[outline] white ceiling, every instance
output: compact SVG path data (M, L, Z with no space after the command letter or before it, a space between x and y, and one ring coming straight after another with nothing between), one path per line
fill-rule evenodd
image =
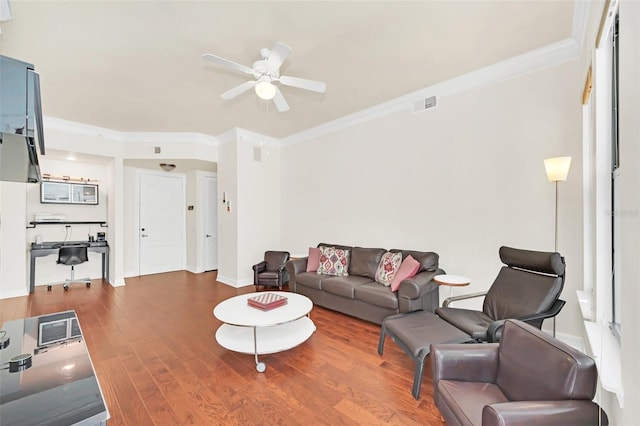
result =
M41 76L44 114L50 116L120 131L197 132L217 137L234 126L280 138L290 135L500 61L571 37L574 1L550 1L340 1L253 1L11 1L13 20L1 23L0 54L34 63ZM280 70L283 74L327 82L327 92L319 94L288 87L281 88L291 110L280 114L270 101L262 101L251 90L228 102L220 98L220 94L246 81L248 76L227 71L201 59L201 53L212 53L249 66L260 58L259 49L272 46L277 40L288 44L293 51Z

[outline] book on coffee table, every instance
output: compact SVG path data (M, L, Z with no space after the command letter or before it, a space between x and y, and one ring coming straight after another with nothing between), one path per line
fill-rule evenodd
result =
M272 293L263 293L259 295L252 297L247 300L249 306L266 311L282 306L287 304L287 297Z

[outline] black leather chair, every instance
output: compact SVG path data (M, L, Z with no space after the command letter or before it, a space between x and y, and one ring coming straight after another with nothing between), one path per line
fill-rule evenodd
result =
M597 371L593 359L526 323L515 320L509 320L505 323L500 344L471 345L459 344L436 344L432 346L432 370L435 402L447 426L466 425L500 426L534 424L571 426L608 425L606 413L593 401L597 385Z
M279 290L282 290L283 285L288 281L285 266L290 257L290 253L285 251L265 251L264 260L253 266L254 276L254 284L258 290L259 286L268 287L278 287Z
M540 329L544 319L556 317L566 302L559 299L565 281L565 266L564 259L559 253L522 250L503 246L499 250L499 256L504 265L488 291L448 298L441 307L436 309L436 315L468 334L475 340L492 342L500 340L500 331L505 319L519 319ZM451 302L473 298L484 296L483 309L479 311L448 307Z
M499 250L500 259L504 264L494 282L487 292L483 292L449 298L445 302L443 307L435 309L435 314L427 311L420 311L387 317L382 324L378 352L382 355L386 335L396 342L416 363L412 393L415 398L419 399L424 363L430 351L431 344L442 343L485 342L499 342L504 322L508 319L518 319L540 329L544 319L556 317L566 302L559 299L564 284L565 274L564 258L557 252L542 252L518 249L503 246ZM448 307L450 302L484 296L483 311Z
M88 261L87 246L83 245L78 245L76 246L62 246L59 250L57 264L71 265L71 272L70 279L65 280L63 284L64 290L67 291L70 283L77 282L81 282L85 283L87 288L91 285L90 277L78 279L74 277L75 270L74 266ZM50 284L47 288L48 291L51 291L52 286Z

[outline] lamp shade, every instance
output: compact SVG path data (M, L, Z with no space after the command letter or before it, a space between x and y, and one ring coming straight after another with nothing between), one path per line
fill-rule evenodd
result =
M566 156L568 157L557 157L545 159L544 162L546 172L549 182L565 181L567 177L570 167L572 157Z
M273 99L276 93L276 87L268 81L259 81L255 86L255 91L258 96L262 99L267 100Z

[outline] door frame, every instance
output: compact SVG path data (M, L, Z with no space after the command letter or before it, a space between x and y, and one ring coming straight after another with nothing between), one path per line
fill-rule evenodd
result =
M141 175L166 176L168 172L151 170L151 169L136 168L135 173L134 207L133 212L134 221L131 237L134 258L135 271L136 275L140 277L140 263L141 259L140 246L140 207ZM183 229L181 243L182 255L181 270L186 268L186 215L184 209L181 209L181 218ZM182 173L171 172L171 176L180 178L182 181L182 191L180 203L186 207L186 186L187 182L186 175Z
M205 180L208 178L216 178L216 203L214 203L214 209L218 209L217 203L218 195L218 178L217 173L209 172L200 172L198 175L199 194L198 192L199 204L203 206L199 219L199 224L200 238L198 238L198 256L200 260L200 264L202 265L202 271L206 271L206 260L205 256L206 252L205 219L207 212L205 205L207 199L207 195L205 191L206 187ZM215 226L216 228L216 238L218 243L217 252L217 257L219 257L219 243L220 239L219 234L219 213L217 210L216 218L217 218Z

